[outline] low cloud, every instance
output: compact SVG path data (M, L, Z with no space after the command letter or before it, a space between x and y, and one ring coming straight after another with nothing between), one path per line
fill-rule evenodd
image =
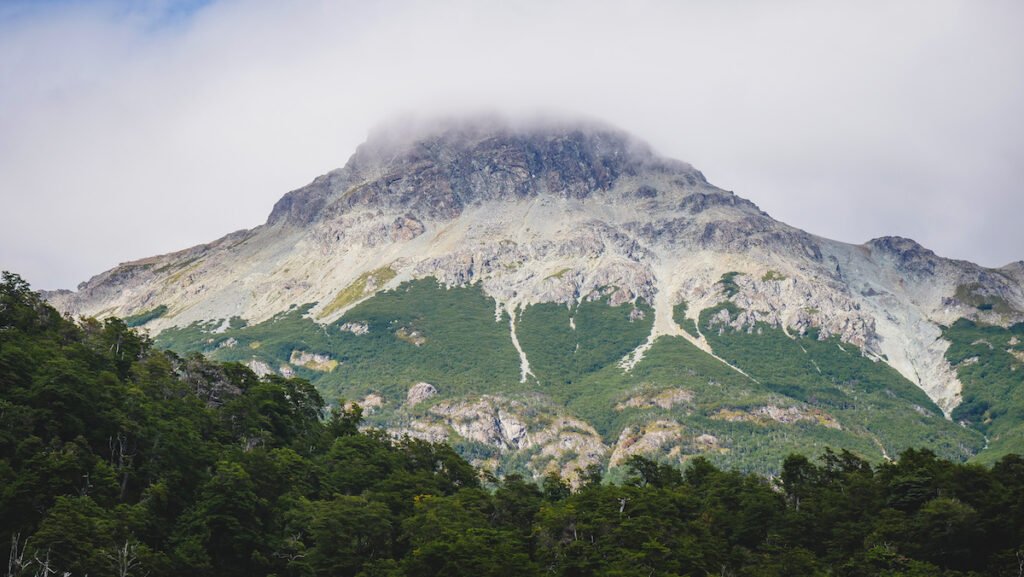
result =
M449 114L485 108L519 114L538 110L598 118L632 132L664 154L690 162L716 184L753 200L775 217L823 236L857 243L886 233L910 236L941 254L996 266L1024 257L1024 197L1019 188L1024 174L1024 69L1018 64L1024 41L1017 30L1024 8L1019 2L770 3L536 1L517 3L458 2L169 1L126 10L120 2L68 1L8 4L0 13L0 267L20 272L40 288L68 287L119 262L176 250L262 223L280 195L343 163L374 125L400 114Z

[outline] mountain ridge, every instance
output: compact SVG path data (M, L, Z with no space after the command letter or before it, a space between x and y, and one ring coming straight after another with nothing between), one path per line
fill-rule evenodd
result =
M951 341L942 332L960 318L1006 327L1024 320L1024 274L943 258L912 240L892 235L853 245L816 236L775 220L750 201L712 185L692 165L658 156L647 146L621 131L590 123L520 124L487 118L428 124L429 128L378 134L359 147L347 164L283 196L263 225L179 252L126 263L90 279L75 292L48 293L47 298L63 313L139 317L153 334L196 328L212 343L233 326L266 324L301 308L306 321L327 328L361 322L346 315L380 294L431 278L444 287L476 287L493 302L493 321L506 324L507 343L519 358L518 383L539 382L523 342L522 321L550 302L572 311L590 301L629 307L629 322L649 323L646 336L617 358L618 371L631 372L662 339L680 339L744 375L749 373L712 344L731 332L755 335L776 329L791 339L809 335L817 340L851 346L873 361L885 363L923 391L948 417L960 403L964 386L947 356ZM301 343L280 358L259 360L271 370L299 370L289 355L308 352ZM390 327L394 337L420 346L412 328ZM345 364L344 350L313 351Z
M690 247L722 249L733 254L754 249L762 242L772 242L776 251L788 242L794 252L804 251L813 261L831 260L840 271L837 254L823 255L821 246L844 247L847 254L859 250L890 255L901 273L934 276L936 266L969 268L979 283L993 282L993 270L966 262L941 258L915 241L895 236L880 237L855 246L811 235L772 219L749 201L707 183L702 174L687 163L660 158L648 146L621 131L590 121L567 121L553 126L542 121L513 122L492 115L458 120L431 121L411 130L392 129L379 131L358 148L344 168L334 170L283 196L274 206L265 225L232 233L212 242L173 253L125 263L80 285L78 294L61 291L49 293L51 300L68 313L130 315L149 303L150 297L108 312L87 303L106 300L101 289L125 285L145 266L171 261L188 262L279 228L276 234L283 237L316 223L329 223L317 232L319 253L332 243L352 242L352 227L345 217L361 209L391 210L397 214L390 223L381 223L358 240L370 248L381 243L413 240L427 231L422 219L445 222L457 219L465 210L493 201L560 201L566 205L602 197L606 208L630 203L630 186L638 208L664 208L663 196L680 200L674 209L690 217L718 209L718 218L692 221L645 219L633 213L623 227L636 238L652 241L664 236L686 235ZM637 281L627 298L641 297L653 303L655 290L650 278ZM441 280L456 284L467 279L466 271L454 271ZM98 290L101 294L91 299L78 296ZM539 298L567 299L547 292ZM871 335L861 335L858 344L867 344ZM627 256L644 247L629 246ZM721 208L733 209L721 219ZM254 315L260 320L270 317L266 313ZM156 323L152 328L159 330L168 324ZM423 265L413 274L423 276Z

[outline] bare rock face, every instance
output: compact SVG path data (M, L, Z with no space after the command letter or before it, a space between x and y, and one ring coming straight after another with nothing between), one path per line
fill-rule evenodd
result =
M458 216L467 206L493 200L520 200L546 194L561 198L583 199L599 191L610 190L620 179L647 171L674 173L694 185L705 183L702 175L687 164L656 157L645 145L614 129L594 125L540 124L517 126L497 118L475 118L466 122L454 120L421 127L393 126L380 129L359 149L344 168L320 177L308 186L287 194L275 206L267 223L305 226L318 219L367 205L408 211L429 218L451 219Z
M430 408L426 416L415 419L403 427L397 429L397 433L436 441L445 440L453 433L464 439L492 447L501 453L524 452L529 455L527 468L538 478L549 472L557 472L572 483L579 481L579 473L592 465L601 465L607 457L609 450L593 427L584 421L568 415L539 398L520 400L497 396L485 395L477 398L440 401Z
M297 350L293 350L288 361L291 365L304 367L311 370L321 372L331 372L339 365L338 361L325 354L317 353L313 353Z
M667 453L669 458L679 461L682 453L681 449L685 432L683 426L674 421L664 420L658 420L639 426L626 427L620 435L610 459L611 466L622 465L632 455L651 456Z
M421 382L411 386L407 394L406 406L411 408L437 395L439 390L433 385L425 382Z
M637 394L615 405L615 409L621 411L632 408L640 409L657 407L668 410L679 405L685 405L693 401L694 396L692 392L684 389L671 388L655 392L648 392Z
M581 472L594 465L601 465L606 458L609 450L592 426L578 419L567 417L559 417L535 434L534 442L542 449L530 461L530 466L539 473L555 472L575 486L579 480Z
M934 252L925 248L915 241L907 238L892 236L894 237L882 237L870 240L867 245L882 258L890 261L897 269L906 274L912 274L922 276L933 276L943 264Z
M339 325L339 330L357 335L364 335L369 333L369 327L367 323L363 322L347 322Z
M277 373L273 369L267 362L254 358L246 363L247 367L254 372L257 376L261 377Z
M797 278L781 278L759 279L754 275L742 274L734 277L733 282L738 286L738 292L730 300L742 310L735 316L724 310L712 318L707 330L721 330L727 327L750 332L759 322L802 335L812 328L819 328L819 338L826 339L835 336L852 345L874 352L878 347L874 318L862 310L858 302L840 286L810 282Z
M731 409L725 408L712 415L712 419L734 422L751 422L761 424L772 422L790 425L798 423L810 423L833 429L842 429L840 423L830 414L820 409L794 406L782 407L774 405L767 405L745 410Z
M406 215L397 217L392 224L390 234L391 240L398 242L409 241L419 236L425 232L425 226L417 219L410 215Z
M370 393L357 402L350 401L344 404L344 410L350 410L357 403L362 410L364 415L370 415L378 411L385 405L386 401L382 395L375 393Z
M654 459L666 459L671 462L682 463L697 454L725 453L729 450L716 436L708 433L693 433L674 420L659 419L642 424L624 427L614 447L609 462L611 466L621 466L632 456L636 455Z
M530 442L527 433L527 428L517 415L518 411L508 408L515 405L508 400L495 397L485 396L475 401L441 402L431 408L430 413L443 419L445 423L465 438L501 449L523 449Z

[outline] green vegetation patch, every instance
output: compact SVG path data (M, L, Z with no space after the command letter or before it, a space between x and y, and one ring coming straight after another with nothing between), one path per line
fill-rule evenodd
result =
M695 320L687 317L686 313L688 309L688 303L683 301L673 306L673 319L677 325L678 325L689 334L695 338L699 338L699 332Z
M724 293L727 298L730 298L739 292L739 287L735 281L736 277L745 274L740 272L733 271L723 274L718 284L721 286Z
M529 359L532 370L547 392L550 387L557 396L559 388L572 385L586 375L616 364L645 341L651 330L654 314L650 306L642 302L609 307L606 298L569 306L553 303L546 303L528 306L517 314L517 335L521 346Z
M550 279L556 279L561 280L571 269L567 268L563 268L551 274L546 277L545 280Z
M307 316L312 304L301 306L256 325L233 327L219 334L209 333L220 323L214 322L166 330L157 337L157 343L180 352L202 352L216 359L246 362L254 358L266 362L275 369L287 363L295 350L326 355L339 364L335 370L325 373L298 366L293 368L297 374L312 381L330 401L361 398L372 391L381 394L387 399L401 401L412 384L422 381L434 383L445 396L473 393L506 392L519 388L519 357L511 343L509 319L505 314L495 321L495 301L484 295L479 286L444 288L431 278L404 283L395 289L381 292L351 308L341 319L329 324L320 324ZM369 331L365 334L357 335L339 328L347 322L365 323ZM385 418L383 413L373 417Z
M128 327L138 327L143 325L164 315L168 311L168 307L165 305L159 305L159 306L137 314L128 316L123 319L125 323Z
M372 391L385 397L384 406L366 417L370 423L382 426L402 422L410 416L401 408L409 387L423 380L438 387L439 399L458 399L490 394L522 399L529 406L557 407L592 424L610 447L627 427L640 428L657 419L677 422L687 433L675 460L703 453L716 464L776 475L779 461L792 451L821 451L830 446L849 449L876 463L910 446L923 446L951 459L964 459L979 452L985 442L980 432L948 422L923 392L886 365L866 359L857 348L834 339L788 338L781 330L762 325L749 332L709 324L711 317L725 308L733 317L741 310L731 301L701 312L701 325L716 353L751 376L744 375L679 337L660 337L628 373L618 363L648 339L655 314L645 303L610 306L605 299L568 306L549 303L529 306L517 313L516 333L536 378L520 383L520 359L512 344L508 314L501 313L495 321L496 303L477 286L443 287L432 278L408 282L358 303L332 324L320 324L308 317L312 304L294 308L265 322L248 326L234 318L225 332L213 333L223 322L213 321L161 332L156 341L183 353L197 351L219 360L248 362L255 358L277 370L288 363L294 350L324 355L339 364L329 373L291 365L296 374L313 382L329 402L363 398ZM624 403L639 394L670 394L678 389L692 393L692 400L664 407L653 403ZM498 470L523 472L530 455L498 454ZM765 411L800 411L799 417L786 422L765 417ZM467 442L458 446L482 459L489 452ZM368 332L358 335L340 328L347 323L365 325ZM685 303L673 310L677 318L685 312Z
M771 281L781 281L786 279L787 277L779 272L774 270L769 270L762 276L761 280L766 282Z
M981 460L991 462L1011 452L1020 452L1024 444L1024 323L1019 323L1007 328L960 319L943 331L943 336L952 343L945 357L955 369L963 385L962 402L952 413L952 417L987 435L990 443Z
M981 283L968 283L970 284L959 285L956 290L954 295L956 299L983 312L990 311L999 314L1008 314L1014 312L1014 310L1007 301L998 295L984 294Z
M320 312L317 318L325 318L361 299L370 291L377 290L395 277L397 273L389 267L383 267L362 274L357 279L337 293L333 299Z

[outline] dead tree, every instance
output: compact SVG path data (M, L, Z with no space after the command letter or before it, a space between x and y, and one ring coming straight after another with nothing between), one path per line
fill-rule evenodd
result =
M106 553L107 558L113 560L117 577L128 577L134 570L139 569L141 564L138 558L138 548L137 544L126 539L122 545L115 548L113 553Z

